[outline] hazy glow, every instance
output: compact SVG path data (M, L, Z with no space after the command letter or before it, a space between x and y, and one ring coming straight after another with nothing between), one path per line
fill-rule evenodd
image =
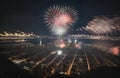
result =
M66 47L66 45L63 39L59 39L54 42L54 43L56 47L62 48Z
M114 55L119 55L120 54L119 51L119 47L113 47L109 49L110 53L112 53Z

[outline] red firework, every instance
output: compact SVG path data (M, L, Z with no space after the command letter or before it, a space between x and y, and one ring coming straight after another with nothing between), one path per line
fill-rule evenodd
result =
M74 24L77 19L77 14L76 10L70 7L62 6L52 6L54 7L50 7L47 11L45 15L45 23L47 23L47 25L51 28L53 33L57 32L56 31L56 30L59 31L59 29L65 29L66 32L70 27L70 25L71 27L73 23ZM62 32L60 33L57 35L62 34ZM55 32L54 31L53 29L56 29Z

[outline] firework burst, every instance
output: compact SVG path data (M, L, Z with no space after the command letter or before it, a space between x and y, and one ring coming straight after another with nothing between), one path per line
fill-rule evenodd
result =
M117 23L119 19L120 18L117 18L113 17L115 18L101 17L97 17L95 18L91 21L90 21L86 27L87 28L83 28L86 30L91 32L95 34L106 34L113 33L115 31L119 31L120 27L119 29L119 23Z
M45 22L49 27L54 34L57 35L61 35L65 34L70 27L71 26L74 24L77 19L77 14L76 10L70 7L62 6L54 6L50 7L47 11L45 15Z

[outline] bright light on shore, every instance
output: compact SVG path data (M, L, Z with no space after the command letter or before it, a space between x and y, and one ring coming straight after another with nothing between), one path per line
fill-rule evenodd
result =
M62 50L58 50L57 53L59 55L63 54L62 53Z

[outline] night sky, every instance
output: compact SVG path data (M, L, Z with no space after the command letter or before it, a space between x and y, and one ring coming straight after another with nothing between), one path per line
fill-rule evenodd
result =
M92 20L95 16L115 16L120 15L120 4L119 0L4 0L0 1L0 32L7 31L13 32L17 30L23 31L26 32L34 32L36 34L50 35L50 32L48 28L44 22L44 15L47 9L51 6L56 5L71 6L75 8L78 12L79 15L78 16L79 19L78 19L76 24L73 26L73 30L74 29L81 27L86 26L88 22Z

